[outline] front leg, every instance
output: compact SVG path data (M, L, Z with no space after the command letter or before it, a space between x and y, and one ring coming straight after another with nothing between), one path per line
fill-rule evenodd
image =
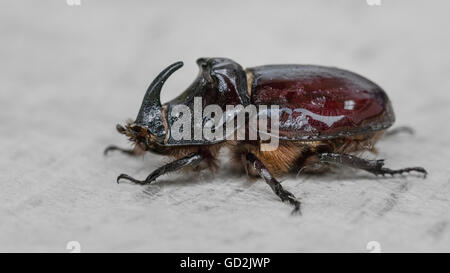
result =
M403 169L394 170L384 167L384 160L370 160L362 159L358 157L346 154L332 153L322 153L318 155L320 162L326 162L335 163L348 166L359 169L363 169L376 175L383 175L388 174L392 175L397 174L408 173L413 171L422 173L426 178L427 172L424 168L420 167L402 168Z
M120 174L117 179L117 183L119 183L120 179L125 179L130 181L134 183L143 185L152 183L154 181L160 176L167 173L175 171L187 166L191 166L199 164L203 159L203 155L196 153L194 153L183 158L176 160L161 167L152 172L145 180L138 180L126 174Z
M300 207L300 203L293 194L283 188L280 183L276 180L264 165L253 153L246 154L246 159L249 164L251 164L258 173L272 189L277 196L284 202L288 202L294 207L293 214L297 213L301 214Z
M122 148L114 145L110 145L105 148L104 153L105 157L109 152L114 151L119 151L127 155L132 156L140 156L144 154L145 152L145 150L144 150L137 145L132 149L128 149Z

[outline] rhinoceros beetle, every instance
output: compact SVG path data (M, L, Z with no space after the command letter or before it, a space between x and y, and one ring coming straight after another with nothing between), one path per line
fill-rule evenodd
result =
M391 103L385 92L375 83L353 72L332 67L309 65L268 65L244 69L238 63L226 58L201 58L196 61L200 69L196 79L182 94L170 101L162 104L160 100L160 93L163 85L170 75L182 66L183 62L177 62L169 66L160 73L149 86L136 119L128 122L125 126L117 125L117 131L127 136L135 145L134 149L129 150L113 146L106 147L105 153L116 149L130 155L141 155L147 151L172 157L174 161L155 170L144 180L138 180L126 174L119 175L116 181L125 180L142 185L152 183L161 175L190 166L195 170L208 169L218 169L218 153L221 148L229 147L232 162L237 162L248 175L261 176L283 202L287 202L294 206L293 212L300 212L300 203L294 195L283 188L275 177L289 172L324 172L334 165L343 165L367 171L376 175L399 174L415 171L427 175L426 169L420 167L404 168L395 170L384 167L384 160L367 160L354 155L366 151L375 152L374 145L394 122L395 118ZM276 117L278 148L269 151L260 149L264 142L261 138L254 139L232 140L222 137L211 139L181 139L173 137L171 130L177 121L177 117L171 116L171 112L178 104L195 111L196 98L200 100L203 109L210 105L216 105L226 113L226 105L258 106L260 105L277 106L275 110L271 108L265 111L271 121ZM191 128L183 128L191 131L195 127L205 126L204 120L200 118L191 123ZM231 120L237 116L231 115Z

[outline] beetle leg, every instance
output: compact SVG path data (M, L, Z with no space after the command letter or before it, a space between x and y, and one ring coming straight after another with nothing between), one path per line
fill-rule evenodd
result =
M143 155L145 151L140 148L140 147L136 145L133 149L128 149L122 148L114 145L110 145L105 148L104 153L105 157L109 152L114 151L119 151L125 154L132 156L138 156Z
M246 154L244 153L241 154L241 159L242 163L244 166L244 168L248 179L250 177L249 168L248 164L249 164L246 158Z
M406 133L412 135L414 135L415 132L414 129L408 126L400 126L387 131L384 135L386 137L391 137L400 133Z
M128 175L124 174L120 174L117 179L117 184L122 179L128 180L134 183L143 185L152 183L157 178L162 175L171 172L176 171L186 166L195 165L199 163L203 160L203 156L200 154L194 153L183 158L176 160L161 167L152 172L145 180L138 180Z
M277 196L284 202L288 202L294 206L294 211L293 209L292 214L296 214L297 213L301 214L300 208L300 204L301 204L293 194L286 190L281 186L280 182L276 180L264 165L255 155L251 153L247 153L246 158L247 162L253 166L258 173L272 189Z
M336 163L356 168L365 170L376 175L384 175L388 174L392 175L397 174L408 173L413 171L422 173L426 178L427 172L424 168L420 167L416 167L404 168L396 170L389 169L384 167L384 160L369 160L346 154L332 153L322 153L318 155L320 162L327 162Z

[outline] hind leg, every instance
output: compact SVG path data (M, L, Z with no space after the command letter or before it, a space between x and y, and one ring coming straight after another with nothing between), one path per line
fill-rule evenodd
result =
M427 172L424 168L420 167L416 167L404 168L395 170L384 167L384 160L369 160L346 154L334 153L322 153L318 154L319 162L326 163L334 163L352 167L358 169L362 169L376 175L384 175L388 174L392 175L397 174L407 173L415 171L415 172L422 173L426 178Z
M383 135L386 137L391 137L396 135L400 133L406 133L412 135L415 133L413 128L408 126L401 126L389 130Z

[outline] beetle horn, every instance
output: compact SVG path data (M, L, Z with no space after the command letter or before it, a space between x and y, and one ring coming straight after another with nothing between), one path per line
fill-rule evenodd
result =
M170 76L174 72L183 66L183 62L180 61L173 64L164 69L153 81L148 88L145 95L142 103L141 108L136 119L137 123L145 124L151 122L149 119L161 118L161 105L160 96L161 90L165 82Z
M167 79L169 78L171 74L183 66L183 62L180 61L173 64L164 69L153 81L148 88L146 92L145 96L143 100L143 103L150 105L156 105L161 106L160 95L162 87Z

